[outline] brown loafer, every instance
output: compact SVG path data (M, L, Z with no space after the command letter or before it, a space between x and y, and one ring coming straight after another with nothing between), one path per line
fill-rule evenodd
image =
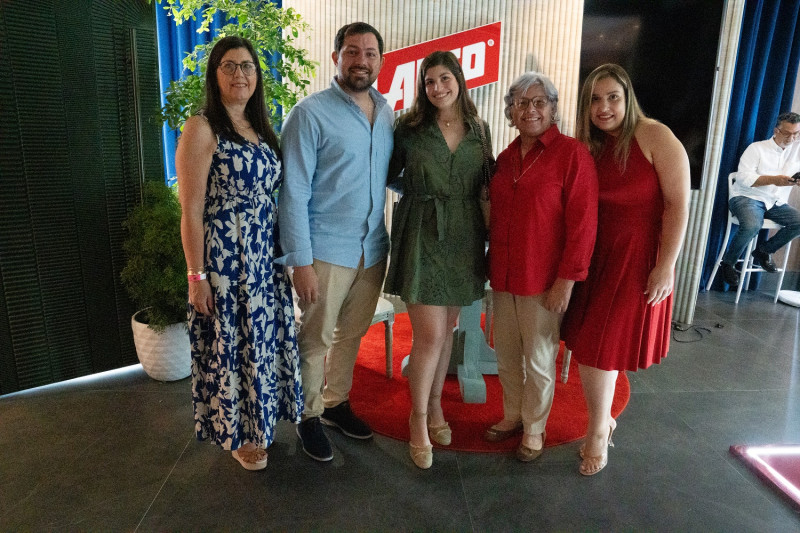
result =
M538 449L532 449L526 446L521 443L520 444L516 451L516 458L522 462L530 462L538 458L542 455L544 449L546 436L546 432L542 432L542 448Z
M487 429L484 435L484 440L491 442L500 442L508 439L520 433L524 430L521 422L516 426L509 430L501 430L493 426Z
M523 462L530 462L536 459L541 456L543 452L543 448L541 449L535 450L527 447L522 444L520 444L516 451L516 455L517 459Z

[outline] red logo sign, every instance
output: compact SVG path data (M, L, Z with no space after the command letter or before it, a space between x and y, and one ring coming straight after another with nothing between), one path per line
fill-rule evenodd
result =
M430 53L439 50L448 50L453 52L461 63L468 89L478 87L498 81L499 72L501 21L486 25L392 51L384 54L385 61L377 80L377 89L387 98L389 106L396 111L408 108L412 105L415 94L417 73L422 60Z

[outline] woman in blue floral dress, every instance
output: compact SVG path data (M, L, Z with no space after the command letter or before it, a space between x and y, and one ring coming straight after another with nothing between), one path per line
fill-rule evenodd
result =
M267 119L260 64L250 42L232 35L217 42L209 57L206 79L206 102L202 113L187 120L175 155L182 212L181 231L189 278L189 323L192 359L192 387L196 435L199 440L209 439L230 452L246 470L260 470L267 466L267 447L273 442L275 422L282 419L299 422L303 407L290 280L282 266L275 264L276 225L275 191L281 180L281 164L277 138Z

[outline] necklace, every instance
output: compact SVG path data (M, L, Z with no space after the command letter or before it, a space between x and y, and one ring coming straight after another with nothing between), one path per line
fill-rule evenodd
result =
M517 187L517 183L521 180L524 175L536 162L543 153L545 148L543 147L534 159L517 177L513 178L513 182L512 186L515 190Z
M248 124L249 125L243 125L240 123L232 119L232 121L237 128L240 129L247 131L248 130L252 129L252 126Z
M444 124L444 126L449 128L451 126L452 122L453 121L450 121L443 119L437 117L437 121L440 125Z

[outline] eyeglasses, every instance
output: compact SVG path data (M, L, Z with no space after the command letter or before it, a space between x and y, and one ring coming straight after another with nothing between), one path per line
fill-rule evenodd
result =
M792 132L786 132L779 128L776 130L782 135L785 137L790 138L800 138L800 131Z
M254 63L247 61L240 63L235 63L231 61L227 61L220 64L219 68L225 75L232 76L235 74L237 67L241 69L242 73L246 76L252 76L256 71L256 67Z
M513 106L518 110L527 110L531 103L536 110L542 109L550 103L550 99L541 97L532 99L524 98L513 99Z

